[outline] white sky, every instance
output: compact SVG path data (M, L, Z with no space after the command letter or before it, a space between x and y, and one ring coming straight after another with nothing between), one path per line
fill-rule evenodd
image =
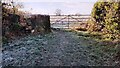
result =
M70 3L64 2L25 2L27 3L22 3L24 4L24 8L21 10L32 12L30 13L37 14L54 14L56 9L61 9L63 15L64 14L77 14L75 13L84 14L90 14L94 4L93 2L80 2L76 3L68 2Z
M33 14L54 14L56 9L61 9L63 15L64 14L77 14L75 13L84 14L90 14L94 4L97 0L15 0L13 1L18 1L23 3L24 7L24 8L20 10L31 12ZM8 1L10 0L6 0Z
M18 1L25 2L96 2L98 0L20 0Z

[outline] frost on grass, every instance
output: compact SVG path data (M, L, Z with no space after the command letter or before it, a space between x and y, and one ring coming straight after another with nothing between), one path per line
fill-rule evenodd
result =
M43 36L39 35L35 36L30 36L17 40L14 41L8 44L7 43L5 47L3 47L3 65L23 66L36 66L34 65L43 66L63 66L63 65L67 66L72 65L76 66L85 65L85 66L92 65L110 65L106 62L108 62L108 59L106 58L110 58L109 55L103 53L101 49L98 46L92 46L98 43L98 42L92 39L84 37L85 36L77 36L74 32L68 31L53 31L53 33L47 34Z

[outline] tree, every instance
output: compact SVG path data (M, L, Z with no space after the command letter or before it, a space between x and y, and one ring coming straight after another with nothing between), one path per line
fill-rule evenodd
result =
M75 15L80 16L81 14L80 13L76 13Z
M119 33L120 35L120 1L116 0L107 0L107 2L101 1L103 2L99 1L94 4L94 5L91 15L95 21L98 25L102 25L104 27L102 28L101 29L105 34L106 32L106 36L110 39L114 39L119 38L118 35Z
M120 3L116 2L111 2L113 3L109 2L107 3L111 6L107 7L109 6L106 6L106 11L105 24L106 29L110 30L109 31L109 33L115 33L120 32Z
M60 16L62 12L61 9L56 9L55 14L59 16Z
M92 11L92 15L91 15L95 20L96 22L102 25L104 25L104 26L108 32L109 33L116 33L120 32L120 2L119 1L117 2L113 2L113 0L109 0L108 2L99 2L95 3Z
M17 14L19 12L18 9L23 8L24 8L23 4L22 3L18 3L13 0L5 0L2 2L3 8L5 8L9 10L8 12L15 14Z

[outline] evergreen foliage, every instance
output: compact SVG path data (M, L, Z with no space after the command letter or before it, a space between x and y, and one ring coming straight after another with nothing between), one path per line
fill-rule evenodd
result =
M120 31L120 1L116 2L118 1L114 2L116 1L110 1L110 0L106 2L99 2L99 1L96 3L94 5L91 16L93 17L96 22L105 27L103 28L106 29L107 33L111 34L115 33L119 33Z

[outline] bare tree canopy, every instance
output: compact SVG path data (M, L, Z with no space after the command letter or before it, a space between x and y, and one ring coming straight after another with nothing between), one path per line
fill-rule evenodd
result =
M55 14L59 16L60 16L62 12L61 9L56 9Z

